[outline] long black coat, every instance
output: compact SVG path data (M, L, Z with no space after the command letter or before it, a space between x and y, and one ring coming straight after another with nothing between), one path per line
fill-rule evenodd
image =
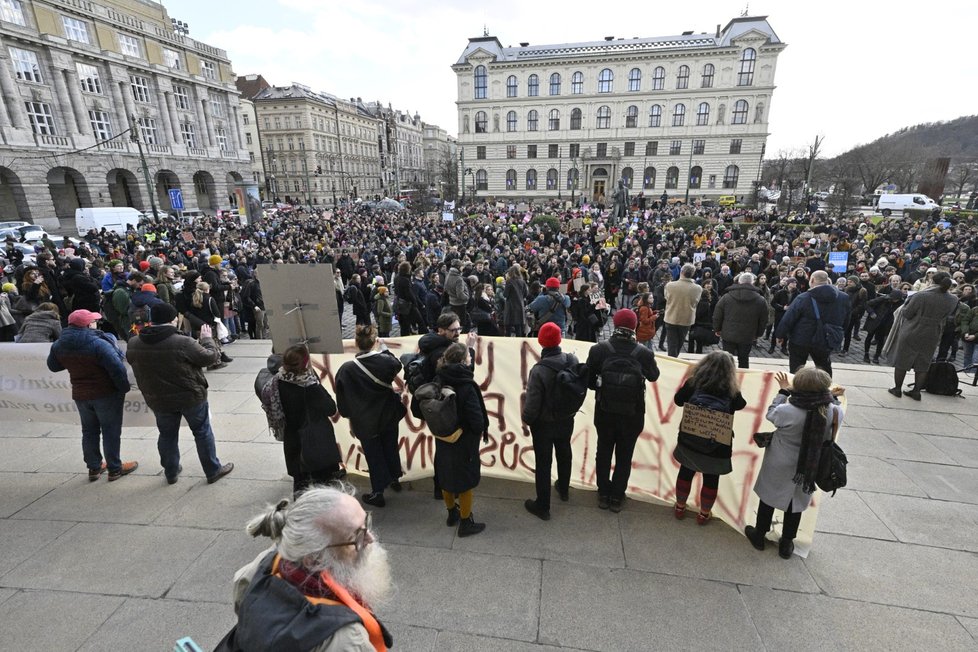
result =
M321 383L305 387L278 380L281 400L286 420L283 444L287 473L293 477L299 477L307 473L319 471L340 461L340 455L336 442L332 422L329 418L336 413L337 407L333 398ZM325 432L331 446L330 452L335 451L335 458L318 460L303 460L302 447L298 431L305 422L307 415L310 421L323 423Z
M459 425L462 429L462 435L454 444L436 440L435 470L442 489L452 493L461 493L477 487L481 478L480 443L483 433L487 432L489 422L481 391L473 379L473 371L459 363L445 366L438 370L438 376L444 384L452 387L456 391L456 396Z

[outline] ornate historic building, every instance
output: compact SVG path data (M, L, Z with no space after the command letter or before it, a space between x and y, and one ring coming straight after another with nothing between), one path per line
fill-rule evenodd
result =
M504 47L495 36L472 38L453 68L457 76L459 152L467 184L478 196L511 199L567 199L609 202L617 180L623 179L633 196L641 192L650 197L687 200L749 194L760 172L768 129L768 112L772 99L777 58L785 46L764 17L740 17L711 33L629 39L606 37L603 41L552 45Z
M151 193L159 210L170 211L169 189L182 189L185 207L210 213L233 206L233 185L250 177L248 156L239 126L239 102L227 53L186 36L187 25L171 19L163 5L147 0L0 0L0 217L29 220L49 228L69 227L77 207L132 206L149 212ZM142 168L136 138L145 150L146 172Z

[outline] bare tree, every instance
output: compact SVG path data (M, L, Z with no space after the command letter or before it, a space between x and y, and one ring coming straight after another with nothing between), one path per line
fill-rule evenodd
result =
M858 165L851 154L841 156L837 159L831 169L831 177L834 190L828 199L828 205L830 212L841 218L854 208L854 196L862 184L858 170Z
M811 192L812 175L814 170L816 160L817 160L824 142L824 136L820 135L816 135L812 144L808 146L808 155L806 161L805 172L806 184L808 192Z
M956 189L956 197L961 198L964 194L965 188L970 182L974 188L976 180L978 180L978 163L972 162L966 162L955 165L950 175L953 184Z
M855 169L861 180L865 192L872 193L882 184L889 179L892 173L892 155L878 141L858 148L852 152Z

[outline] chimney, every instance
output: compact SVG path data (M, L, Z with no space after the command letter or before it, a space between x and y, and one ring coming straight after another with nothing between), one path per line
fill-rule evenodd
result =
M721 25L719 24L717 24L716 29L716 38L718 38L720 37L721 29Z
M604 40L609 42L614 40L615 37L613 36L607 36L603 38L605 39Z
M520 47L527 47L529 44L529 42L520 42Z

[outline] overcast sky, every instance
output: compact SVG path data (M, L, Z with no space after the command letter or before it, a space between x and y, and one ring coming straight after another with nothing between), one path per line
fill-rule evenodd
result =
M606 36L639 37L675 35L689 30L711 33L748 8L747 3L704 0L694 3L597 3L589 1L535 2L499 0L475 8L469 3L429 0L239 0L235 3L163 0L171 16L189 23L192 37L227 50L237 74L261 73L273 85L286 85L294 81L343 97L356 97L390 104L457 133L456 80L451 68L472 36L482 36L483 26L505 46L521 43L544 44L599 40ZM774 97L770 109L769 157L784 149L804 148L817 134L825 135L824 152L831 156L906 126L978 113L978 12L973 1L935 0L905 8L882 3L833 0L802 4L769 1L749 3L749 16L765 16L788 49L779 56Z

